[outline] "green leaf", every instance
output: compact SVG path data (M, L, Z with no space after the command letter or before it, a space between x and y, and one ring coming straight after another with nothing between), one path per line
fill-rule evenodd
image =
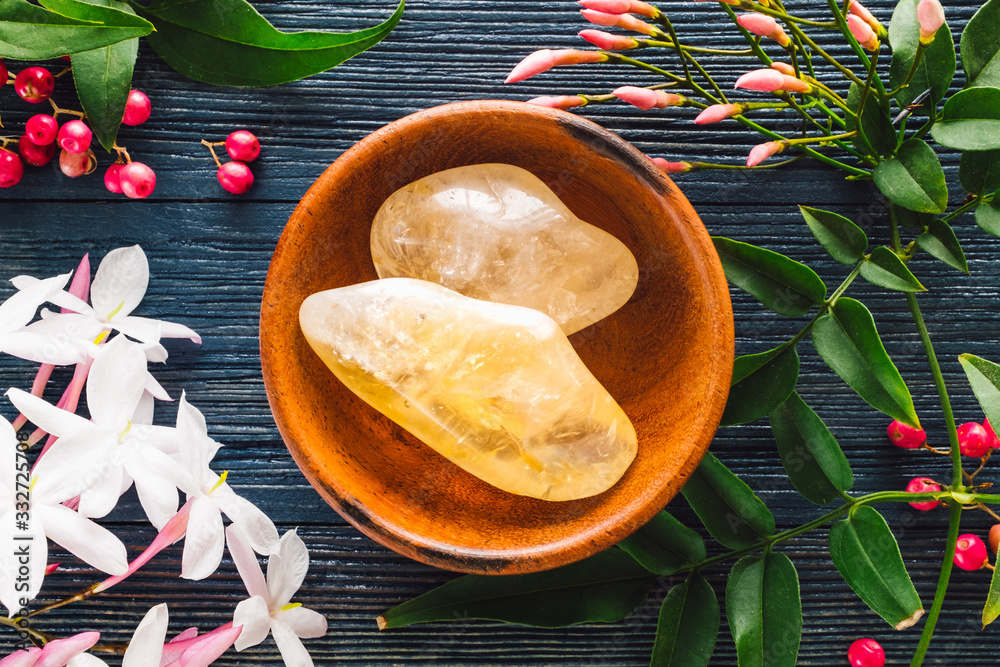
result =
M871 406L900 421L916 428L920 427L909 390L888 355L880 339L871 314L863 304L851 298L840 297L830 312L818 319L813 326L812 337L815 348L824 361L863 399Z
M932 126L931 135L939 144L962 151L982 151L1000 149L1000 88L987 87L962 90L950 97L943 107L941 119Z
M939 219L935 219L930 222L927 230L919 235L915 240L918 246L932 256L952 267L968 274L969 271L963 249L951 226Z
M655 578L625 553L611 549L579 562L544 572L505 576L469 575L458 578L388 611L378 618L379 629L397 628L418 623L471 618L501 621L543 627L559 627L588 622L616 622L625 618L643 603Z
M987 601L984 607L982 615L982 622L984 628L993 622L1000 614L1000 573L1000 568L994 568L991 578Z
M1000 87L1000 36L997 31L997 27L1000 23L1000 0L988 0L969 21L961 37L960 46L963 65L967 78L967 86L989 86Z
M929 88L933 89L929 103L924 104L932 109L946 94L956 71L956 56L954 42L949 28L946 23L939 29L933 42L926 46L916 71L908 86L900 91L895 98L901 107L909 106L915 98ZM892 51L889 87L894 90L905 81L918 51L919 39L919 26L916 11L919 0L902 0L896 5L888 30Z
M861 129L877 154L884 156L891 156L895 151L898 143L898 139L889 114L888 107L880 104L877 95L873 94L868 97L861 115ZM847 104L850 109L856 113L859 108L862 97L860 87L856 84L851 84L848 93ZM861 137L857 136L852 140L855 146L866 155L870 150ZM853 131L859 128L855 116L847 115L847 131Z
M389 34L399 21L404 11L402 0L390 18L377 26L351 33L305 32L286 33L278 31L245 0L156 0L146 8L130 0L133 9L156 25L156 31L147 38L150 46L169 65L182 74L196 80L217 85L244 86L268 86L301 79L327 70L372 47Z
M698 573L692 573L683 583L671 589L660 608L656 637L650 664L654 667L699 667L708 665L717 639L720 622L719 606L714 591L705 579Z
M711 452L707 452L699 466L682 489L682 493L712 537L724 546L733 549L747 548L759 542L760 538L768 536L774 532L775 524L773 516L766 506L752 491L749 486L725 467Z
M699 563L707 557L704 542L699 534L681 523L665 511L661 511L650 521L631 536L617 544L646 569L660 576L670 576L685 566Z
M110 152L115 143L129 93L138 50L138 39L132 39L113 45L73 55L73 77L79 98L95 136L101 145ZM117 0L82 0L94 5L119 7L124 11L132 13L130 6ZM54 0L42 0L47 5Z
M982 358L968 354L963 354L958 357L961 364L976 397L991 424L1000 424L1000 366Z
M850 265L860 261L868 245L868 238L863 230L847 218L832 212L807 207L799 206L802 215L810 229L819 242L835 260L843 264Z
M726 592L726 613L737 648L737 659L739 667L778 667L795 665L801 636L802 624L801 601L798 578L794 565L784 554L769 552L762 555L746 556L735 564L729 577Z
M975 220L977 224L982 230L991 235L1000 237L1000 203L996 202L985 203L978 206L975 212Z
M908 228L922 230L929 225L934 216L932 213L920 213L904 208L896 208L896 216L900 225Z
M1000 149L991 151L967 151L962 153L959 172L959 178L962 185L968 192L979 195L1000 188Z
M881 192L894 203L917 212L940 213L947 207L948 193L943 170L935 152L927 143L920 139L909 139L901 145L895 157L883 161L874 169L873 176L874 182Z
M766 352L738 357L734 363L732 384L721 424L730 425L749 423L765 416L786 400L795 387L798 379L799 367L799 359L795 346L783 345Z
M927 291L902 261L895 252L885 247L878 247L873 250L868 258L861 266L861 276L873 284L890 289L906 292Z
M808 312L813 305L822 303L826 295L826 287L812 269L781 254L748 244L721 237L712 237L713 242L721 260L726 276L731 282L756 298L766 307L781 315L792 317L800 316Z
M44 60L94 49L150 34L154 26L143 19L117 9L97 7L73 0L54 0L51 4L59 9L60 14L35 5L23 0L0 0L0 57L27 60Z
M793 392L789 398L770 415L770 423L784 469L796 490L811 502L821 506L827 504L852 487L854 480L851 468L836 439L821 419L802 399L797 393Z
M896 541L884 518L875 510L867 506L862 506L853 511L849 517L834 524L829 533L831 559L837 569L851 588L868 606L897 630L902 630L916 623L924 612L921 602L907 572Z

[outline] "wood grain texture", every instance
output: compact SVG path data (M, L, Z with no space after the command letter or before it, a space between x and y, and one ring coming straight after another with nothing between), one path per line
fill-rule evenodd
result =
M141 243L151 260L152 282L139 314L184 322L205 336L203 347L172 340L168 364L153 371L174 397L183 390L207 415L211 435L225 444L214 465L286 530L298 526L315 562L298 599L330 619L328 637L306 642L319 665L648 665L661 589L636 615L620 625L541 630L465 620L378 633L375 615L454 576L398 556L364 537L334 513L304 479L280 440L263 391L257 341L258 312L266 271L278 237L301 195L332 161L365 135L409 113L447 102L483 98L525 99L537 95L609 90L624 83L655 82L651 76L621 67L588 66L560 68L512 87L500 83L513 64L534 48L580 46L573 33L587 26L571 1L414 0L398 29L383 44L329 72L295 84L257 91L210 88L170 72L142 46L136 84L153 99L154 115L145 126L122 129L121 142L159 173L157 192L143 203L109 196L98 177L69 180L51 168L31 169L17 188L0 191L0 276L68 272L86 250L96 259L120 244ZM711 232L762 245L806 262L835 286L845 274L816 244L794 208L798 203L827 208L857 219L869 213L865 227L875 244L888 242L881 202L871 186L846 180L807 160L799 168L749 175L702 171L675 179ZM968 215L956 222L974 280L922 255L912 265L930 292L919 295L961 422L982 418L955 357L964 351L995 359L1000 338L1000 276L996 241L981 234ZM205 629L228 621L244 590L228 559L217 577L197 584L178 579L180 551L176 546L152 562L140 575L98 598L38 619L38 628L64 634L100 627L108 640L125 640L148 607L169 601L173 632L197 623ZM829 563L823 530L783 548L797 566L803 589L804 635L799 661L803 665L842 666L848 644L861 635L882 642L893 665L908 662L920 628L896 634L857 599ZM801 394L831 426L856 471L856 492L903 488L912 476L945 477L945 462L897 450L884 441L885 418L867 407L803 344ZM650 154L676 159L740 160L758 139L733 123L695 127L690 110L639 111L622 104L594 106L580 111ZM823 512L800 499L784 476L766 422L721 430L712 449L774 509L779 529L794 526ZM955 573L928 664L996 664L1000 637L976 624L988 584L988 573ZM945 441L930 374L902 297L857 283L850 293L869 304L935 445ZM391 12L391 1L274 0L255 4L283 29L354 29L373 24ZM885 511L925 605L930 603L945 534L944 512L917 513L904 506ZM263 154L253 167L257 181L252 193L235 199L218 188L214 165L198 139L220 140L235 128L251 129L262 138ZM738 353L758 352L788 339L803 324L768 314L745 294L733 291ZM738 43L716 3L670 3L677 28L690 42L735 47ZM107 523L136 552L153 536L131 492ZM68 567L47 580L39 601L57 600L90 584L97 576L66 554L55 553ZM228 653L218 665L279 665L271 640L242 654ZM9 86L0 89L0 110L9 131L38 110L16 100ZM3 386L27 387L34 372L28 365L0 355ZM712 665L735 665L735 650L724 626ZM710 64L730 84L747 65L721 57ZM960 28L975 10L972 3L946 7L953 28ZM714 568L705 573L721 596L728 569ZM819 41L834 54L847 55L846 48L832 32ZM825 18L826 3L807 0L801 14ZM973 515L964 521L970 532L986 533L987 518ZM887 24L891 2L865 3ZM64 107L73 105L73 91L64 83L56 96ZM697 523L680 500L670 507L691 526ZM157 414L170 424L176 408L163 404ZM0 632L0 650L10 647L11 634ZM836 82L835 73L823 68L821 79ZM952 179L958 163L945 162Z

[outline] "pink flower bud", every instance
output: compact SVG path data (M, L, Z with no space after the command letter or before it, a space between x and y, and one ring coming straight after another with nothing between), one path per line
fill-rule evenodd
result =
M717 104L705 108L694 121L698 125L715 123L742 113L743 109L742 105L732 104Z
M623 86L614 90L613 94L620 99L641 109L646 110L654 108L664 108L670 106L683 106L688 101L682 96L665 92L658 90L653 90L631 86Z
M657 32L653 26L628 14L614 15L587 9L585 9L580 12L587 20L597 25L609 27L616 27L647 35L652 35Z
M917 9L917 15L920 32L920 43L927 44L933 41L936 32L941 28L945 21L944 10L938 0L920 0Z
M858 2L854 1L849 1L848 11L862 20L871 27L874 32L881 38L887 36L886 28L873 16L869 10Z
M44 572L45 576L48 576L54 573L60 567L61 563L58 562L47 565Z
M537 97L527 101L526 103L535 105L561 109L566 109L581 106L587 103L585 99L577 95L570 95L566 96L545 96Z
M755 146L750 152L746 163L747 167L753 167L758 165L770 157L783 151L786 147L786 143L782 141L773 141Z
M586 29L579 32L578 35L587 41L601 49L613 51L616 50L626 50L635 48L639 45L638 41L631 37L616 35L598 30L590 29Z
M792 41L773 17L761 14L753 13L740 15L737 19L738 23L744 28L750 32L760 36L775 40L783 47L788 46Z
M666 173L683 173L691 171L693 169L693 165L688 162L671 162L661 158L650 158L656 166Z
M847 17L848 26L852 34L862 47L868 50L874 51L878 49L879 45L879 41L875 33L867 23L856 15L852 14Z
M533 53L522 60L510 73L504 83L512 83L521 81L560 65L603 62L607 60L607 55L594 51L583 51L572 49L554 50L544 49Z
M776 61L771 63L771 68L786 75L793 76L795 75L795 70L793 66L787 63Z
M813 87L804 81L782 73L774 69L767 68L755 70L745 74L738 79L734 87L738 89L742 88L764 92L785 92L808 93L813 92Z
M588 9L594 10L610 14L637 14L651 18L655 18L659 13L657 8L644 2L637 0L579 0L578 4Z

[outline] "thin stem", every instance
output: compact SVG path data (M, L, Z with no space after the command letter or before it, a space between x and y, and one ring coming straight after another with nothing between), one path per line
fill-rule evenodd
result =
M19 617L9 618L0 616L0 625L8 626L19 632L23 632L32 638L33 642L40 646L44 646L47 642L52 640L52 636L40 632L34 629L27 624L22 626L18 623L25 617Z
M822 57L845 76L845 77L863 87L864 82L859 78L849 69L843 65L835 58L829 54L820 47L799 28L796 25L788 24L789 29L814 51Z
M637 39L640 45L652 47L679 49L686 51L709 54L733 56L751 56L755 54L752 49L734 50L718 49L697 47L665 41L644 39Z
M863 131L864 124L862 120L864 109L869 98L872 84L881 48L881 43L876 51L872 59L868 70L866 82L861 92L861 97L856 114L858 119L857 126L860 137L869 151L871 155L877 158L877 152Z
M950 214L949 214L940 219L944 222L949 222L970 210L975 208L989 200L981 197L977 197L962 205Z
M961 505L952 499L949 503L949 527L944 555L934 598L930 612L927 616L922 634L916 651L911 661L911 667L920 667L928 650L943 604L953 565L954 557L960 525L961 515Z
M602 51L609 58L607 62L614 62L623 63L658 74L678 83L682 84L686 83L683 78L670 72L644 62L623 55L619 53Z
M866 69L870 66L870 61L864 49L858 42L851 32L844 16L837 3L837 0L827 0L828 4L841 32ZM880 95L885 96L885 90L880 77L876 77L874 82ZM861 86L861 82L851 75L852 79Z
M221 163L214 149L215 146L219 144L210 142L206 140L202 139L201 143L207 147L208 147L215 162L217 167L221 168Z
M998 521L1000 521L1000 515L999 515L990 509L983 503L980 503L976 506L983 511L989 514Z
M663 26L668 30L669 34L679 58L684 72L685 79L689 82L693 82L689 69L684 50L681 47L675 30L672 24L666 14L660 13L658 17Z
M837 23L831 22L820 22L793 16L781 11L771 9L762 5L744 0L739 5L741 8L774 17L780 19L788 24L794 23L822 28L835 29L838 27Z
M917 70L925 50L926 46L921 40L918 44L917 51L910 69L907 74L903 82L896 88L886 94L887 98L895 97L899 92L908 87Z
M799 105L791 95L786 95L785 98L790 106L795 110L807 121L811 123L818 129L828 136L832 134L830 128L815 119L812 115L808 113L807 108ZM848 144L838 140L834 140L835 144L842 149L850 153L860 159L866 157ZM811 104L809 108L815 105L816 100Z
M796 139L788 140L789 145L802 145L810 143L824 143L833 142L839 140L851 138L858 135L858 130L852 131L836 135L831 135L820 137L807 137Z
M747 167L746 165L697 162L688 163L693 166L691 171L706 169L733 170L752 170L773 169L790 164L805 158L805 155L799 155L779 162L759 165L752 167Z
M797 148L803 151L808 155L826 164L836 167L853 175L867 178L871 176L870 172L857 168L824 155L807 146L798 146ZM733 117L746 126L756 130L761 134L772 139L780 141L786 140L785 138L741 115Z

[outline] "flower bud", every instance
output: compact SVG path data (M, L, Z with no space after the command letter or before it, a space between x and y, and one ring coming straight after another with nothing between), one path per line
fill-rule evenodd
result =
M504 83L512 83L521 81L548 70L556 66L573 64L602 62L608 59L607 55L594 51L583 51L572 49L554 50L544 49L533 53L524 58L510 73Z
M659 14L659 10L655 7L639 0L579 0L578 4L588 9L594 10L610 14L636 14L652 18L656 18Z
M609 27L616 27L640 33L648 36L657 33L656 29L651 25L628 14L614 15L587 9L585 9L580 12L588 21L597 25Z
M981 569L989 561L986 546L978 536L971 534L966 534L958 537L953 563L962 570L973 571Z
M705 108L696 118L694 122L699 125L715 123L742 113L744 109L743 105L733 104L716 104Z
M623 86L614 90L613 94L620 99L643 110L648 110L654 108L663 108L671 106L681 106L687 104L687 99L682 96L658 90L653 90L631 86Z
M586 29L579 32L578 35L587 41L601 49L610 51L634 49L639 46L639 42L631 37L616 35L598 30L590 29Z
M742 88L764 92L782 92L809 93L813 92L813 87L806 82L793 76L783 74L775 69L766 68L752 71L741 76L737 81L734 88Z
M776 61L772 62L770 67L775 70L783 74L790 76L795 76L795 70L793 66L787 63Z
M527 101L526 103L535 105L561 109L566 109L586 105L586 100L578 95L569 95L567 96L545 96L537 97Z
M753 147L750 152L746 164L747 167L753 167L758 165L770 157L783 151L787 146L787 142L783 141L772 141Z
M671 162L661 158L651 158L654 164L666 173L684 173L692 170L693 166L690 162Z
M781 46L786 47L791 43L791 39L773 17L756 13L740 15L737 19L738 23L745 29L754 34L777 41Z
M879 40L872 28L863 20L854 14L847 16L847 24L852 34L862 47L871 51L876 51L879 47Z
M862 20L873 30L880 39L884 38L888 35L885 27L873 16L869 10L858 2L851 0L848 6L848 11Z
M905 490L909 493L915 493L936 492L941 491L941 487L931 479L924 477L916 477L909 482ZM920 511L928 511L937 507L941 502L936 500L929 501L913 502L909 503L912 507Z
M942 6L938 0L921 0L917 7L917 16L920 33L920 42L923 44L928 44L933 41L936 33L942 26L945 21L944 11Z

